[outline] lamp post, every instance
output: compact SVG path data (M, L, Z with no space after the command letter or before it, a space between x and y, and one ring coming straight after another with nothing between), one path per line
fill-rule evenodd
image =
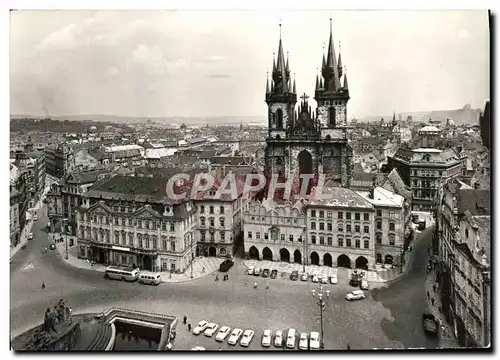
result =
M324 307L326 306L326 302L327 300L330 296L330 290L325 290L321 284L318 289L318 290L313 289L311 290L312 296L316 301L317 299L317 305L319 306L320 310L320 322L321 330L320 345L320 349L324 350L324 342L323 319L323 315Z
M67 230L66 225L67 227L67 222L68 218L64 218L62 219L63 225L63 234L65 237L65 258L67 261L68 257L68 243Z

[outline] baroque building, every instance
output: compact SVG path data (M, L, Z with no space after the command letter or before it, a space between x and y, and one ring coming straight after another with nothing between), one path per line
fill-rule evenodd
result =
M327 178L344 187L349 187L352 168L352 148L348 142L347 111L347 103L350 98L347 77L343 70L340 52L338 58L335 53L332 31L330 22L330 37L327 55L322 57L321 77L316 77L315 99L317 103L317 110L313 112L308 102L308 97L305 93L300 97L302 101L300 105L296 110L297 94L295 80L291 80L289 60L285 59L281 37L279 41L277 60L273 60L272 81L267 80L265 100L268 105L268 134L265 155L265 170L268 177L275 174L287 179L292 178L298 174L309 174L316 175L322 173L326 174Z

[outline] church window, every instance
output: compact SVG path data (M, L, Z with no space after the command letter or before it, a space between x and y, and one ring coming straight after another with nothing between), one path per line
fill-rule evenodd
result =
M335 109L334 107L330 107L329 110L329 124L330 126L334 126L336 125L335 116L336 114Z
M283 127L283 113L282 109L278 109L276 112L277 123L277 127L278 129L282 129Z

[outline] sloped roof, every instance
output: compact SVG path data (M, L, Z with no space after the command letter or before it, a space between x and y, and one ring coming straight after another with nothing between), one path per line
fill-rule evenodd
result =
M358 208L366 208L368 209L373 208L372 204L360 195L354 191L350 189L339 187L324 187L322 193L317 195L313 196L313 199L309 201L309 205L314 206L330 206L335 207Z
M460 189L457 193L458 211L459 215L463 215L468 210L472 216L486 215L490 215L490 190Z

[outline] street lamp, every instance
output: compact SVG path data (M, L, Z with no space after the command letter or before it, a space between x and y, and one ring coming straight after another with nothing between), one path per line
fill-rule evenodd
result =
M303 262L303 273L307 272L306 271L305 268L306 262L308 258L307 253L307 220L306 223L302 226L304 234L303 244L304 248L304 254L302 264Z
M66 226L67 224L68 218L64 218L62 219L63 225L63 234L65 237L65 258L67 261L68 257L68 239Z
M323 316L324 307L326 306L326 302L327 300L330 296L330 290L325 290L321 284L318 289L318 290L313 289L311 290L312 296L316 301L317 299L317 303L320 309L320 320L321 330L320 347L323 351L324 347Z

